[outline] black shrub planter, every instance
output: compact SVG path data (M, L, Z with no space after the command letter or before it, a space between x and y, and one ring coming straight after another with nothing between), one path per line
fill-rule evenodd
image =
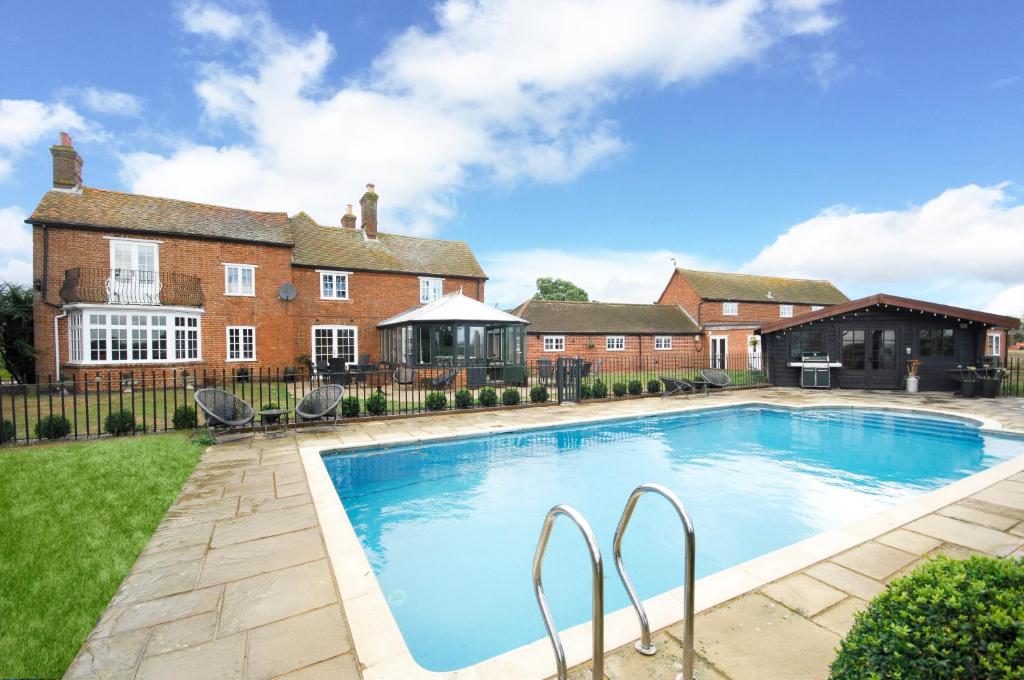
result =
M982 397L987 398L995 398L998 394L1001 381L1000 379L987 378L989 379L981 379Z
M970 381L965 381L961 383L961 389L960 393L962 397L969 398L974 398L977 394L977 380L972 380Z

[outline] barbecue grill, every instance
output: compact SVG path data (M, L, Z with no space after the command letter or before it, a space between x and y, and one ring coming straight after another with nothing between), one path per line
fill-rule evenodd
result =
M800 383L802 388L820 388L829 389L831 385L831 369L843 366L840 362L831 362L828 355L823 352L806 352L801 355L800 361L789 362L787 366L801 368L801 378Z

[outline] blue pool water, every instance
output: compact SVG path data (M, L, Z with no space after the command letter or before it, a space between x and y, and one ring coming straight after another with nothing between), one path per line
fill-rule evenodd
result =
M970 422L867 410L831 409L796 411L773 407L736 407L691 413L323 456L324 462L414 658L429 671L462 668L546 635L532 592L531 562L543 517L555 503L570 503L590 519L605 556L606 612L629 605L610 556L613 532L628 495L640 483L654 481L670 486L686 504L697 532L697 577L710 574L829 529L835 528L1023 453L1024 439L982 433ZM669 505L651 495L641 500L624 541L623 555L642 598L650 597L682 584L682 535ZM579 532L566 521L556 523L544 569L545 588L559 629L590 620L589 565Z

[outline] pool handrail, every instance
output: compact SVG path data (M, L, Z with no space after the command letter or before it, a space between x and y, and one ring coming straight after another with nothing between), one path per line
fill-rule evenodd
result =
M604 678L603 669L604 654L603 567L600 549L591 526L580 512L568 505L560 504L551 508L544 520L533 560L533 582L535 595L556 657L557 674L558 680L567 680L566 656L558 632L553 620L543 588L542 571L543 560L554 523L559 515L564 515L578 527L586 542L592 567L592 645L593 649L592 678L599 680Z
M638 486L631 494L624 509L614 536L613 552L616 569L638 616L641 628L641 639L634 645L638 652L645 655L653 655L657 648L652 644L649 621L641 601L636 592L625 568L622 558L622 539L640 497L650 491L663 497L673 506L683 526L685 535L684 602L683 623L684 621L682 679L693 680L694 620L695 548L695 530L686 508L673 491L662 485L654 483L646 483Z

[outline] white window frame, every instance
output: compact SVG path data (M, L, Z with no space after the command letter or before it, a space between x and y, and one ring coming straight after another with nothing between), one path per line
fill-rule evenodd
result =
M244 362L253 362L257 361L256 352L256 328L253 326L227 326L225 330L226 334L226 356L225 361L233 363ZM239 356L234 358L231 355L231 335L232 331L238 331L239 336L238 340ZM246 331L250 331L252 338L252 345L251 356L245 356L244 347L244 336Z
M160 245L162 241L146 239L138 239L119 237L105 237L109 242L109 258L111 271L115 269L115 249L117 244L127 243L135 248L142 245L152 245L154 252L154 272L159 274L160 268ZM137 260L138 262L137 250L135 250L132 259L132 269L137 269Z
M351 272L332 270L317 270L319 275L320 289L320 300L346 301L350 300L350 280ZM326 277L331 277L333 280L332 286L335 293L335 296L324 296L324 281ZM336 294L338 289L337 282L339 278L344 279L345 285L344 284L345 291L343 297Z
M565 335L542 335L542 341L543 351L548 352L565 352Z
M625 335L610 335L606 337L606 351L625 351Z
M444 279L436 277L423 277L419 277L420 295L420 304L431 302L438 299L444 295L443 289Z
M810 307L810 311L813 312L819 311L825 308L824 307L823 305L811 305Z
M353 325L325 324L318 324L310 327L311 356L314 362L317 361L316 332L317 329L329 329L333 331L332 338L332 347L331 352L333 357L337 354L338 346L338 330L351 330L353 333L353 346L352 361L345 364L352 365L358 362L359 352L359 334L358 327Z
M739 316L739 302L722 302L722 316Z
M779 304L779 318L792 318L794 314L794 305L790 304Z
M986 351L986 356L1002 356L1002 335L998 333L988 333L986 339L986 343L985 347Z
M202 361L202 312L189 308L141 306L82 305L66 309L69 316L69 329L68 338L70 363L77 365L156 365L178 363L192 363ZM175 317L195 318L195 327L184 326L185 333L195 330L196 357L188 358L186 353L182 357L177 356L175 338ZM116 325L117 330L126 330L126 359L111 359L112 345L112 316L126 316L126 325ZM146 359L133 359L133 331L145 330L145 349ZM93 330L102 332L104 342L103 359L92 359L91 338ZM156 349L155 343L157 331L164 331L162 351L166 358L155 359ZM145 323L141 325L134 324L134 317L144 317ZM93 323L92 316L102 316L105 320L101 323ZM163 324L153 322L154 317L163 318ZM186 348L189 341L186 334Z
M654 341L654 349L660 351L671 350L673 347L673 337L669 335L665 336L655 336Z
M255 278L257 265L236 263L222 263L224 267L224 295L235 297L256 297L256 285ZM229 274L232 269L237 269L239 285L241 287L243 270L250 270L252 275L252 287L251 292L231 292L229 284Z

